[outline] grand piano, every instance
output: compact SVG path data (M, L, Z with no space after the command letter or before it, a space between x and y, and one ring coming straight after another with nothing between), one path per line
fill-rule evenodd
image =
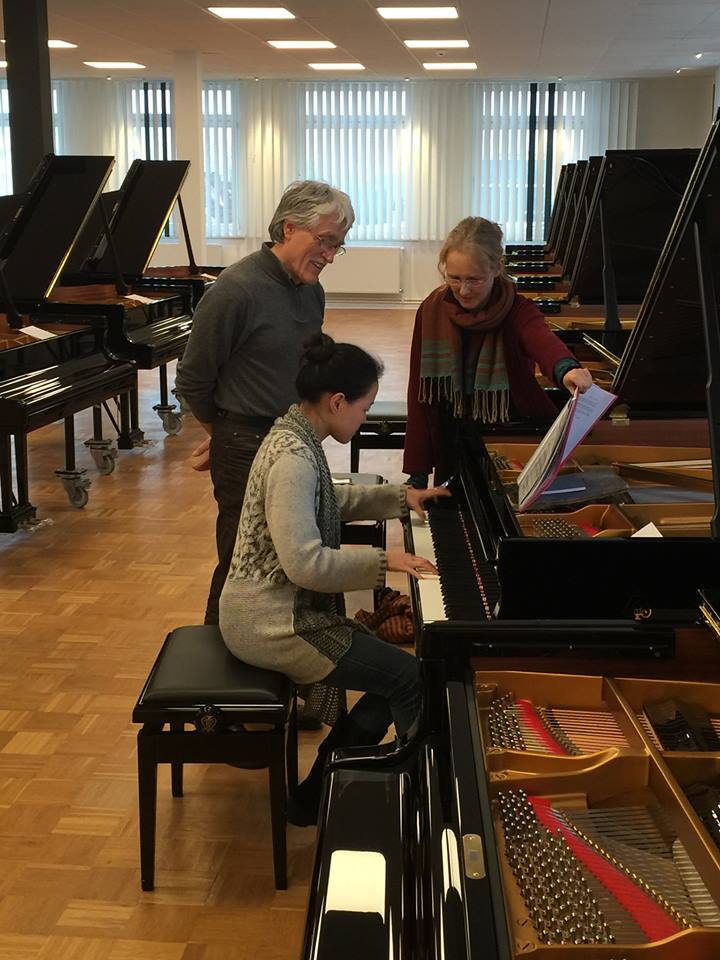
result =
M114 356L109 347L107 321L96 313L80 325L60 316L51 325L34 324L28 316L19 314L8 287L23 288L26 282L38 284L44 293L49 293L91 207L110 174L113 158L91 157L45 158L26 194L1 199L0 213L7 227L0 241L0 294L5 312L0 318L0 531L13 532L36 515L30 499L27 434L55 421L65 420L65 467L56 471L74 507L85 506L91 481L84 468L78 469L75 460L74 413L93 407L93 438L87 442L100 473L109 473L114 469L116 452L111 441L103 437L100 407L111 398L130 395L136 380L135 366ZM44 230L36 220L27 231L16 232L15 223L25 222L25 209L42 200L53 207L57 216L52 231ZM52 165L56 175L49 180L45 172ZM129 420L118 427L129 431Z
M620 511L629 528L601 528L601 516L580 525L573 508L537 510L547 528L531 529L513 507L511 486L491 452L495 439L468 434L454 488L456 502L430 510L429 530L411 523L406 530L407 548L436 556L441 576L411 587L426 700L418 728L403 744L334 753L327 769L303 953L304 960L327 960L331 957L478 960L599 960L714 960L720 953L720 832L716 829L720 716L720 620L717 603L720 551L718 519L720 327L717 316L720 269L720 131L716 123L692 174L615 379L623 407L614 450L603 466L623 482L610 496L593 498L586 506ZM692 458L669 443L670 417L687 416L707 439ZM629 533L654 517L664 536L644 540ZM639 474L619 469L628 463L640 468ZM643 445L654 459L643 462ZM688 445L691 429L678 438Z
M529 296L542 295L546 294L562 298L567 297L567 285L562 282L565 262L564 258L568 240L575 220L586 177L588 162L584 160L579 160L563 168L564 175L558 185L558 196L551 220L552 259L548 261L525 260L517 256L506 255L506 265L508 273L515 278L519 291Z
M118 190L105 193L99 198L65 266L61 281L64 287L75 288L79 285L113 285L119 293L128 285L139 295L143 289L190 292L192 310L222 270L218 267L197 267L181 197L181 191L191 163L183 160L134 160ZM188 265L150 268L150 263L175 206L178 210L188 256ZM160 417L167 433L176 434L181 428L182 403L180 412L169 400L166 364L160 363L159 368L160 398L154 408Z
M574 167L574 163L562 164L555 189L555 195L550 219L546 229L547 241L543 244L531 244L523 243L506 245L505 252L508 261L538 264L538 272L542 272L542 267L554 263L555 259L554 253L557 239L557 235L565 206Z
M555 247L555 269L563 283L538 278L532 293L557 325L564 325L561 317L576 321L588 310L579 309L606 303L607 270L614 273L618 301L622 304L640 304L698 154L698 150L667 150L608 150L604 157L592 157L577 164Z
M33 323L46 324L71 322L80 325L93 323L93 318L102 317L107 321L109 348L117 359L131 362L139 369L163 369L168 362L182 355L189 336L192 320L192 291L189 285L170 289L161 284L136 287L119 282L69 286L53 286L64 270L68 255L54 265L52 274L53 284L48 286L35 265L35 249L49 234L48 225L57 221L57 202L62 193L65 174L62 157L50 156L41 166L31 195L9 227L6 240L14 249L15 264L7 274L7 286L19 310L30 315ZM127 448L144 441L139 424L138 396L135 390L122 397L123 415L129 417L131 428L129 434L118 436L118 447ZM157 410L168 433L178 432L181 420L164 415L168 411ZM71 206L76 193L70 193L62 203ZM83 206L83 216L88 212Z
M195 262L192 245L180 194L190 166L189 160L135 160L131 165L118 191L105 192L100 198L107 216L113 250L108 242L102 207L97 203L65 266L62 279L64 285L103 283L114 283L119 273L124 281L133 285L175 288L179 285L191 287L194 308L221 271L220 267L198 266ZM188 265L153 267L149 266L159 242L176 206L178 211L188 255Z

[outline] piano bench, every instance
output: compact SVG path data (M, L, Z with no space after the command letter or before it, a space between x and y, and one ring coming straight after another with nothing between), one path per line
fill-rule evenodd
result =
M351 440L350 449L350 470L358 473L360 449L403 449L407 419L407 405L405 401L381 401L373 404L368 412L366 422L362 424Z
M287 889L286 817L287 791L297 785L297 726L295 689L291 681L282 674L247 665L227 651L218 627L205 625L178 627L167 636L132 713L133 722L143 724L137 737L141 881L142 890L154 889L155 834L157 795L157 764L170 762L172 797L183 797L183 763L226 763L245 768L268 768L275 888ZM257 728L248 728L246 724L262 724Z

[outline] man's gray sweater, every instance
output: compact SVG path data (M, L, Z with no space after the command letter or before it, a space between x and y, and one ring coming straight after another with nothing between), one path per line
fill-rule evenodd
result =
M192 331L176 377L176 386L200 422L209 423L216 419L218 408L237 415L275 418L283 414L296 401L295 382L304 343L321 329L324 310L324 292L320 285L295 284L267 243L261 249L227 268L203 297L194 314Z

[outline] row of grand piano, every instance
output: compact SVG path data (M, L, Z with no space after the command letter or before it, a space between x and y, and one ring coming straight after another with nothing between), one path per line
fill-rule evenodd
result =
M46 156L25 193L0 198L0 301L5 312L0 318L0 531L13 532L36 516L29 494L28 433L61 419L65 428L65 465L56 472L73 506L85 506L91 481L85 469L76 467L74 414L93 408L93 437L86 442L100 474L112 473L119 451L144 443L138 405L138 370L159 370L159 397L154 407L168 435L181 430L181 410L169 399L167 363L182 356L190 332L194 307L220 270L195 265L180 194L190 164L186 161L134 161L118 191L103 192L114 162L112 157ZM147 268L177 202L189 257L188 267ZM109 420L116 437L104 437L103 420Z
M302 959L391 960L562 960L713 960L720 955L720 494L720 155L720 123L715 123L687 178L610 384L622 402L577 450L567 468L572 480L560 501L545 494L525 513L517 511L517 475L537 444L537 424L516 422L492 432L464 424L453 498L430 508L428 525L412 521L406 528L406 549L435 558L440 576L410 583L425 699L420 726L404 743L334 753L327 768Z

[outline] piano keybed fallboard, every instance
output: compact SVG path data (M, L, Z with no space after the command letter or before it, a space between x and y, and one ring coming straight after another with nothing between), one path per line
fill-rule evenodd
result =
M706 702L710 695L720 699L720 689L708 684L671 683L501 671L478 671L473 678L512 955L573 960L607 957L714 960L720 953L720 849L712 845L720 838L720 819L713 834L713 795L720 802L720 789L704 795L705 811L694 815L688 799L699 796L695 785L702 774L720 786L720 753L705 758L706 769L697 755L660 753L638 718L637 702L654 694L672 693L678 700L692 698ZM498 742L497 713L520 717L521 743ZM573 734L586 751L564 749ZM548 715L558 721L562 733L556 739ZM555 751L546 735L562 748ZM526 737L524 726L536 732Z

